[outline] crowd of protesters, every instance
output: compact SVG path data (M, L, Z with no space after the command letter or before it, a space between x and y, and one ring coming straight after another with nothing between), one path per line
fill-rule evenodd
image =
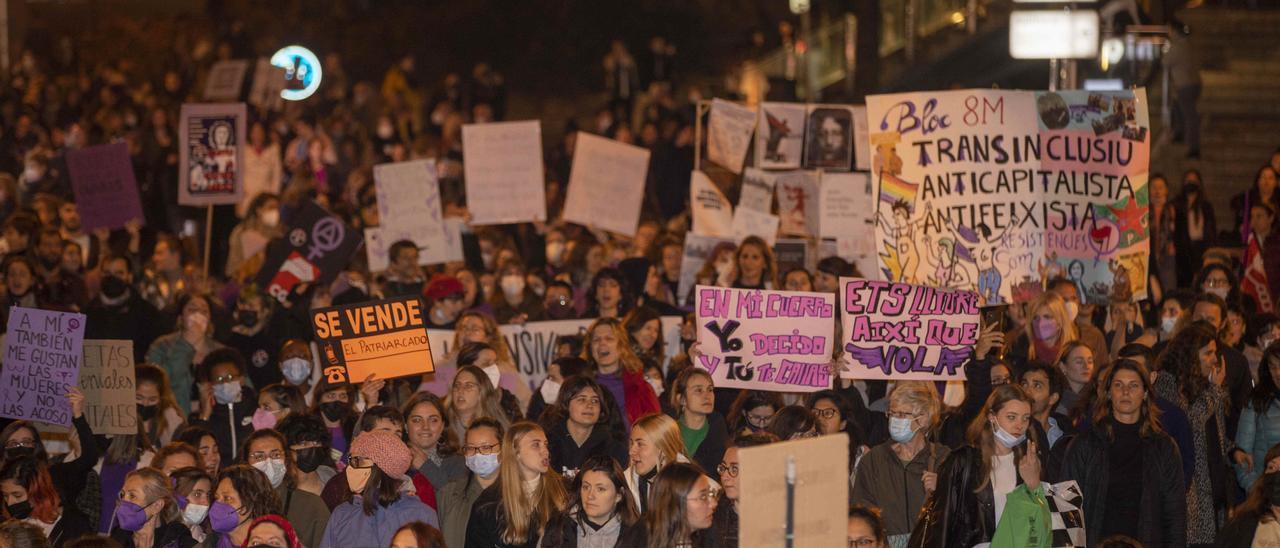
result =
M244 200L215 211L209 264L202 264L202 212L177 206L179 107L197 99L213 62L255 54L240 33L205 31L186 36L163 65L120 60L84 65L72 57L22 52L0 91L0 296L7 305L84 313L87 338L132 340L136 360L137 434L100 436L90 429L79 389L68 390L74 428L63 437L27 421L0 419L0 546L248 547L739 546L740 450L836 433L848 436L849 469L830 472L849 489L848 546L979 546L993 541L1012 492L1043 494L1046 486L1073 479L1081 490L1089 546L1270 546L1280 542L1280 319L1273 313L1280 277L1280 238L1274 236L1280 151L1266 159L1232 215L1219 217L1205 196L1215 185L1189 170L1176 187L1162 175L1150 177L1151 297L1138 303L1086 304L1071 279L1051 279L1039 297L989 314L960 384L838 380L831 389L805 395L720 388L697 360L694 319L679 283L694 148L693 107L673 77L677 49L656 38L637 57L616 41L602 64L611 99L582 126L570 121L546 153L547 219L560 218L578 130L641 146L652 152L639 229L629 238L559 221L463 229L464 261L422 267L413 242L393 242L385 271L374 272L357 252L332 284L301 284L282 302L254 285L265 258L243 247L245 232L276 239L304 204L315 203L356 231L379 224L372 165L435 158L445 216L467 221L461 127L507 119L507 83L493 67L479 63L468 73L422 76L412 55L394 60L381 82L350 81L337 54L324 55L325 83L314 99L273 110L252 107L244 159ZM335 382L321 375L309 310L398 296L421 297L429 328L455 331L450 351L426 377ZM145 217L116 230L84 231L68 172L66 155L86 145L127 143ZM718 247L697 275L699 283L737 288L837 292L839 278L861 275L846 259L822 256L814 268L778 262L764 238ZM590 320L581 337L561 337L546 381L533 387L522 378L499 325L564 319ZM680 348L667 353L659 333L662 316L684 315ZM1255 261L1272 286L1248 275Z

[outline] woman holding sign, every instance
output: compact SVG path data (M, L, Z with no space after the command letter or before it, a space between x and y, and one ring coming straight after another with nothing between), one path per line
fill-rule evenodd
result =
M1034 494L1041 490L1041 463L1047 459L1045 451L1027 438L1031 420L1032 399L1018 386L1004 385L994 389L980 413L970 425L968 432L969 444L956 449L943 462L938 473L936 488L925 503L907 545L913 547L967 547L991 542L1006 506L1006 498L1017 489Z
M0 470L0 493L4 496L3 515L6 519L21 520L40 525L53 548L59 548L71 540L93 532L89 520L72 506L64 505L55 488L47 465L32 456L8 461Z
M74 501L86 485L86 478L98 461L101 455L100 448L94 440L94 435L87 421L83 416L84 397L79 387L72 387L67 390L67 398L70 403L73 418L72 423L76 435L80 441L80 455L72 460L55 463L51 463L38 431L33 423L23 420L12 422L0 432L0 440L3 444L4 449L0 463L0 467L19 457L31 456L50 464L50 473L61 500Z
M1027 304L1027 310L1031 313L1026 323L1024 332L1018 335L1007 349L1006 356L1018 370L1029 361L1039 361L1048 362L1055 359L1066 344L1079 339L1077 328L1068 313L1065 299L1054 291L1046 291Z

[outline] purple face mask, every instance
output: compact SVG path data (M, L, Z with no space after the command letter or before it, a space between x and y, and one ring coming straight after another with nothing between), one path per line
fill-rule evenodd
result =
M277 418L275 414L263 408L259 407L254 413L251 420L252 424L256 430L271 429L275 427L277 423Z
M234 530L240 523L241 521L238 509L234 508L223 502L218 501L211 504L208 514L209 520L213 530L218 533L227 534Z
M148 518L143 507L129 501L122 500L117 502L116 513L116 519L119 527L127 531L138 531L144 526Z
M1036 326L1037 334L1040 340L1045 341L1051 340L1058 336L1059 328L1055 320L1046 318L1037 319Z

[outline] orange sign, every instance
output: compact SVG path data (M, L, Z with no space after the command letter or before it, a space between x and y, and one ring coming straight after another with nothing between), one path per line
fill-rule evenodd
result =
M313 328L322 350L325 366L323 372L331 382L363 382L372 372L382 379L432 372L434 366L425 326L422 301L415 297L403 297L370 303L362 303L319 309L312 312Z

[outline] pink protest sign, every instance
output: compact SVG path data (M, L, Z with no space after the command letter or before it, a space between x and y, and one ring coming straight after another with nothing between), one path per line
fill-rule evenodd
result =
M924 380L960 380L964 378L963 366L976 342L979 331L979 298L976 293L901 283L841 277L842 347L845 353L845 377L867 379Z

